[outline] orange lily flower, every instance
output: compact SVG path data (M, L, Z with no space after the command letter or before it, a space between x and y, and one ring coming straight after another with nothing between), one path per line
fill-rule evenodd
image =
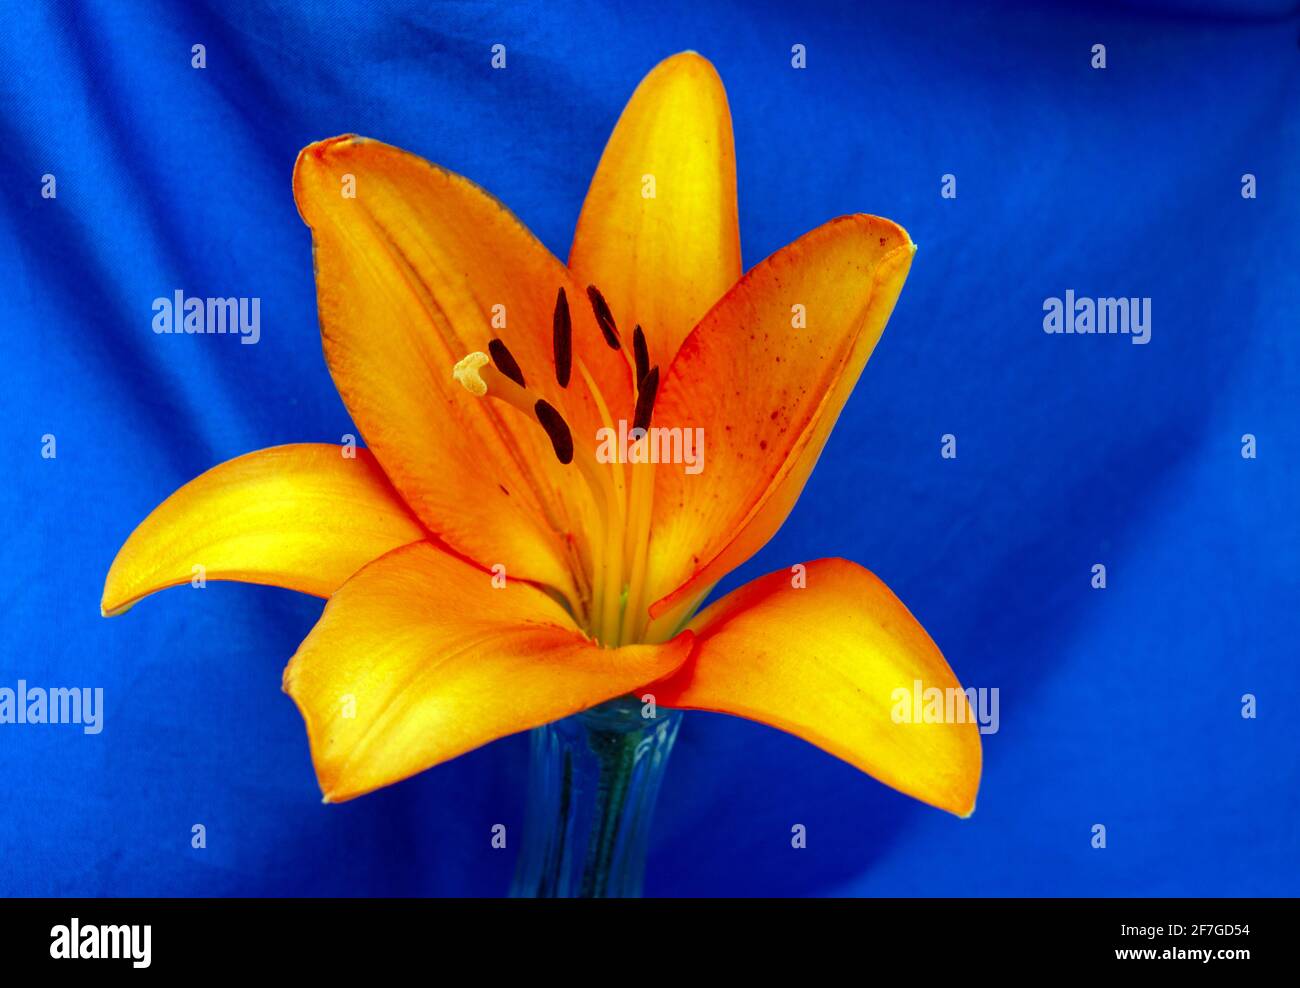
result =
M713 65L692 52L666 59L641 82L615 128L586 197L567 266L555 258L499 203L468 180L385 144L345 135L303 149L292 177L297 205L312 234L325 361L368 449L311 444L267 448L218 465L166 499L128 538L108 573L101 610L116 615L156 590L189 582L196 563L212 578L276 585L328 598L321 618L285 669L284 687L302 711L325 800L344 801L405 778L489 742L633 692L652 694L662 706L725 712L767 723L802 737L906 794L964 817L973 810L982 759L975 723L897 724L892 716L898 687L961 688L938 648L896 596L875 576L855 563L829 558L764 576L695 613L715 583L762 547L788 516L895 305L916 248L898 224L866 214L838 218L805 235L741 276L732 128L725 92ZM698 471L667 456L685 436L702 436ZM632 422L626 455L599 455L598 441Z

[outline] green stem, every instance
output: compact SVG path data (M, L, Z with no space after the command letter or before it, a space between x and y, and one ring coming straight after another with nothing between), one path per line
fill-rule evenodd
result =
M645 718L641 701L624 696L580 714L536 729L533 734L528 809L525 832L513 887L515 895L618 897L641 894L650 818L681 717L680 711L660 711L657 718Z
M600 764L595 812L584 870L581 895L585 897L607 896L610 883L610 868L616 853L631 777L635 768L635 753L644 731L624 732L592 731L590 745Z

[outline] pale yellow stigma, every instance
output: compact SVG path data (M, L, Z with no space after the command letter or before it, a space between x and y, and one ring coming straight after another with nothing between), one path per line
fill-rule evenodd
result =
M476 351L469 354L456 363L453 369L453 376L464 388L477 397L484 397L487 393L488 387L480 372L484 367L490 363L490 358L485 352Z

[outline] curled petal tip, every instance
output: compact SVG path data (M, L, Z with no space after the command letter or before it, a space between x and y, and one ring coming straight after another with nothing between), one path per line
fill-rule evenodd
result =
M314 159L319 161L341 145L354 143L365 139L353 133L347 133L312 142L304 147L300 151L296 161L295 170L306 160Z
M304 201L308 177L314 175L318 176L323 173L328 158L339 148L366 140L358 135L349 133L332 137L309 144L301 149L296 158L292 176L292 186L300 217L310 226L310 221L304 211Z

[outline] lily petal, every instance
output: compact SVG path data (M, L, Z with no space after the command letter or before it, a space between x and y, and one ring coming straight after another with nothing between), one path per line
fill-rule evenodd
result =
M679 468L657 469L649 569L652 594L666 594L650 608L655 617L701 592L761 548L783 523L801 492L842 409L891 314L916 250L903 228L879 217L856 215L830 221L758 264L715 306L686 340L661 386L653 423L663 427L702 428L707 452L702 470L694 476Z
M105 616L120 614L144 596L164 588L191 582L196 564L204 567L205 579L230 580L279 586L325 597L367 563L393 549L428 537L426 532L397 495L367 449L355 449L355 458L344 458L342 447L322 444L296 444L263 449L220 464L180 488L147 516L122 546L108 573L100 606Z
M305 718L317 777L328 802L344 801L400 780L491 741L575 713L625 693L678 668L690 652L692 635L685 634L667 644L603 649L582 634L562 606L538 588L511 579L504 588L493 588L493 577L427 543L399 549L367 566L332 596L320 620L286 668L283 684Z
M603 292L620 327L641 323L648 337L652 362L666 366L692 327L741 276L734 147L731 119L724 88L713 65L695 52L683 52L660 63L641 81L615 127L589 189L575 234L568 265L581 280L595 284Z
M815 744L899 791L965 818L973 811L981 773L981 738L964 696L957 698L965 723L896 722L904 690L910 715L914 686L961 689L957 679L928 634L886 585L866 569L842 559L824 559L807 564L804 588L793 587L791 571L778 571L747 584L706 609L689 624L698 637L691 661L666 681L646 688L664 706L729 713L774 726Z
M573 596L571 538L585 538L590 504L572 472L557 463L543 428L516 410L472 396L451 378L453 365L471 351L487 351L490 338L501 337L525 373L529 387L564 414L575 435L592 436L603 421L580 373L567 390L556 383L551 322L558 290L565 287L573 307L573 357L584 362L608 399L632 406L630 375L624 355L609 350L567 269L501 204L464 178L383 143L347 136L312 144L300 153L294 173L294 192L301 214L313 232L318 303L325 357L342 398L388 476L426 526L456 550L486 565L507 564L510 575L547 583Z

